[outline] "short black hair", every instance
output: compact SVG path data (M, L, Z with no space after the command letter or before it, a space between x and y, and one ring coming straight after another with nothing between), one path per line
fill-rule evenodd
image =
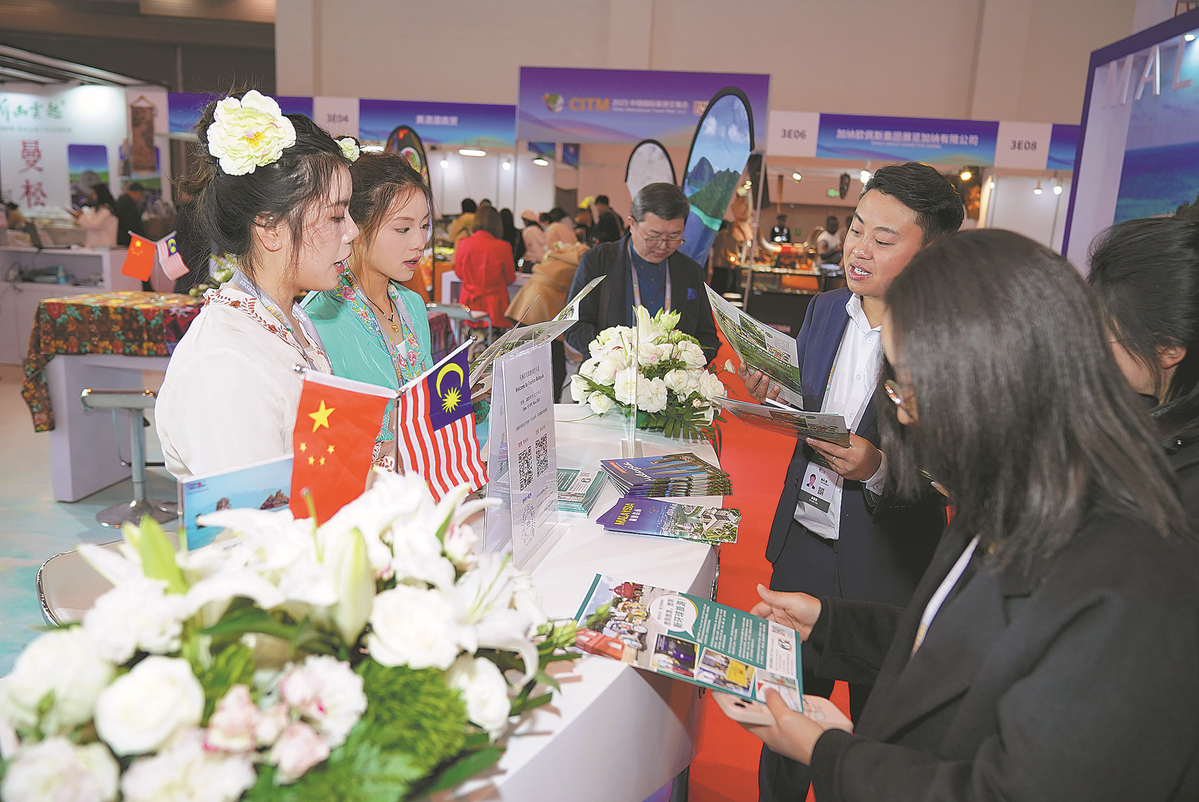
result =
M465 214L468 213L473 213L477 211L477 207L475 201L470 198L464 198L461 202L461 213Z
M831 234L835 234L837 231L839 226L839 222L837 217L833 215L829 215L826 220L826 230Z
M606 206L610 206L609 197L601 194L595 197L595 203L602 204Z
M135 192L144 192L144 187L138 182L132 182L126 187L126 192L130 193Z
M647 214L652 213L665 221L686 219L690 212L690 203L681 189L674 184L659 182L645 185L633 199L630 211L630 215L635 222L642 222Z
M895 198L916 213L917 223L923 231L923 244L927 245L938 238L955 232L960 228L965 216L965 209L960 197L951 182L930 165L917 162L908 162L903 164L885 166L878 169L867 184L863 193L875 190Z

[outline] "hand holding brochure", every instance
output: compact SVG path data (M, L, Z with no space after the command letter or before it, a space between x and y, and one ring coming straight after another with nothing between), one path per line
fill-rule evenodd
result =
M846 447L850 446L850 436L843 416L839 414L795 411L722 397L716 397L713 402L742 421L758 428L789 435L801 439L813 437Z
M638 668L756 701L764 701L767 689L776 690L793 710L802 711L802 679L799 636L794 630L707 599L597 574L578 611L578 646L584 651L624 662Z
M595 521L609 531L683 539L712 544L736 542L741 512L736 509L678 504L646 498L624 497Z
M795 339L764 324L735 307L710 288L706 287L715 320L741 362L751 371L760 371L781 387L779 400L798 408L804 403L797 349Z

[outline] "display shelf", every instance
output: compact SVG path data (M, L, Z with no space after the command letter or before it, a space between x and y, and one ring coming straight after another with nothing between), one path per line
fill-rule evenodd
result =
M26 246L9 245L0 247L0 267L3 271L4 283L0 285L0 364L21 364L28 348L30 333L39 303L48 298L120 290L140 290L141 282L120 272L125 256L125 249L54 248L41 250ZM50 283L21 280L37 271L46 270L57 272L58 267L62 267L67 283Z

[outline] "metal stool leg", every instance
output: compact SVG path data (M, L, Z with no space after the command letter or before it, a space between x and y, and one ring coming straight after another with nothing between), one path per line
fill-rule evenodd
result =
M133 492L134 497L131 502L111 506L96 514L96 519L102 526L119 528L126 522L138 524L146 514L161 524L178 518L177 503L146 499L145 493L146 475L145 442L143 416L136 410L129 410L131 418L131 461Z

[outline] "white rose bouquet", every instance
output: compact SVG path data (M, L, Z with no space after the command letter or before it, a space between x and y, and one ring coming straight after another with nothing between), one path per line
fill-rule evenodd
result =
M140 528L126 525L119 553L92 545L80 546L82 555L114 585L76 625L47 632L25 648L0 694L0 796L7 802L54 799L96 802L272 800L409 799L455 784L498 760L503 749L495 743L515 716L550 699L532 695L539 683L558 687L544 671L549 662L575 657L562 651L575 642L574 628L552 628L537 603L530 579L502 555L474 552L475 535L464 521L485 502L463 503L466 485L436 504L421 478L378 472L371 488L319 528L284 511L226 510L204 518L237 534L192 552L176 552L162 529L147 517Z
M714 440L716 434L713 420L719 418L711 400L726 393L720 378L706 368L706 358L697 339L676 329L681 313L662 311L651 317L645 308L638 306L636 310L637 328L614 326L601 331L589 346L590 356L571 379L571 396L576 403L589 405L594 413L602 415L615 407L627 410L636 408L638 428L663 431L667 436Z

